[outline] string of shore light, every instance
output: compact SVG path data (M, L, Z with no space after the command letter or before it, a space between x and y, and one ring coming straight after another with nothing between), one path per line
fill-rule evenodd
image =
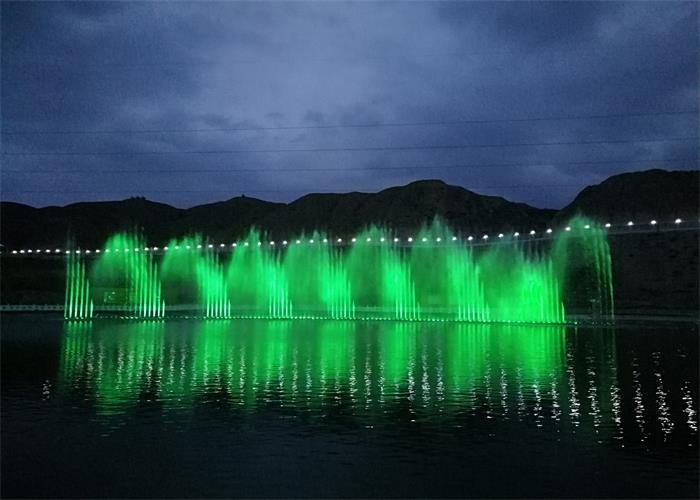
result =
M215 250L219 251L238 247L263 246L270 247L300 245L305 243L312 244L318 243L343 245L361 243L356 237L345 239L339 237L335 239L330 238L301 240L303 239L277 241L273 240L266 242L258 241L256 245L248 241L234 242L229 245L222 243L216 245L211 243L207 244L187 245L139 247L131 248L83 249L29 249L11 250L10 254L13 255L80 254L88 255L108 253L131 252L160 252L186 250ZM425 237L417 238L410 236L404 239L397 237L390 238L382 237L377 238L365 237L363 242L373 244L391 242L397 244L406 243L413 244L433 242L437 243L446 242L466 242L475 245L489 244L493 237L487 233L480 236L470 235L466 237L451 236L450 238L436 237L434 239ZM509 237L517 238L524 236L530 239L543 235L540 239L551 237L555 232L551 227L539 233L533 229L528 232L499 233L493 236L499 240ZM638 225L632 220L623 225L613 225L609 222L603 225L604 229L642 227L645 227L644 223ZM647 228L654 228L659 226L659 222L653 219L646 223ZM680 218L675 218L672 228L680 226L685 222ZM572 226L565 226L560 232L572 232ZM591 224L585 224L582 229L587 230L591 229Z

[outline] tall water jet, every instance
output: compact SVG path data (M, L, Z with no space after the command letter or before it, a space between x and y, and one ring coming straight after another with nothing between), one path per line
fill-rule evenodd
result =
M131 315L143 318L163 318L165 311L165 303L162 298L161 289L157 266L152 254L145 250L143 241L136 236L125 233L118 233L110 238L105 245L105 250L97 259L93 266L91 275L96 287L106 288L111 295L108 300L127 306Z
M560 323L564 321L564 308L561 298L560 286L550 259L539 257L526 258L518 244L505 242L497 244L481 252L477 259L484 285L485 302L488 308L488 319L492 321L505 322Z
M351 319L355 317L355 309L350 282L343 262L340 250L328 244L327 236L315 231L310 237L301 236L298 245L295 241L284 252L283 265L290 288L290 300L294 305L296 314L304 314L319 315L335 319Z
M405 258L403 249L387 241L386 232L372 226L353 239L354 243L348 251L345 262L356 306L368 314L389 319L416 320L420 318L420 308L417 302L415 284L411 277L410 268Z
M236 250L232 253L228 268L227 279L233 310L239 313L248 313L254 316L263 316L271 318L288 318L292 316L292 303L289 297L289 285L281 263L280 255L274 248L270 249L270 244L262 248L261 234L256 230L252 230L243 241L238 243Z
M614 314L613 288L611 256L605 230L602 226L589 218L579 216L570 220L566 230L555 240L552 253L557 274L561 280L568 307L599 318L603 316L612 318Z
M420 231L410 254L410 263L411 273L418 285L418 299L423 311L430 312L432 316L463 321L483 322L489 320L489 310L486 303L480 269L474 259L473 250L453 240L447 227L437 219L429 226L425 227Z
M80 255L73 252L69 252L66 257L66 282L64 308L64 319L87 319L92 318L94 311L94 304L91 297L90 284L86 276L86 269L85 262L81 259Z
M68 255L65 308L67 319L89 317L93 311L90 300L95 298L95 306L109 305L128 310L133 317L163 318L166 303L183 310L195 310L206 318L254 317L259 318L286 318L375 319L525 323L564 323L567 309L607 318L613 314L611 260L604 230L592 222L578 218L551 243L532 238L504 237L478 243L455 236L439 219L424 227L415 238L401 240L389 231L372 226L343 244L318 231L291 241L271 242L254 229L243 239L229 246L209 244L197 235L172 240L162 249L144 247L140 237L123 233L111 237L88 271L85 256Z
M171 239L164 248L164 252L161 262L161 273L165 300L169 304L196 304L201 307L204 303L202 293L203 286L200 282L198 270L198 265L200 258L200 252L194 251L201 242L201 238L197 236L189 236L182 239Z
M196 270L200 293L200 303L203 303L208 318L231 318L231 303L228 297L228 289L223 267L220 263L217 255L210 253L206 253L199 259Z

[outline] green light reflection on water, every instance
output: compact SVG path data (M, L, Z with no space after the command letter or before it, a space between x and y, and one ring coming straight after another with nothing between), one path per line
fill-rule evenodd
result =
M193 320L174 322L156 321L66 322L62 348L61 377L63 387L83 390L92 395L98 413L123 412L136 405L149 401L180 409L196 406L203 398L211 398L249 409L275 402L294 407L317 408L336 400L348 400L354 409L374 407L400 400L424 404L447 400L470 405L470 392L483 391L485 376L502 371L528 385L548 385L553 377L561 377L565 370L565 328L561 326L531 326L396 322L249 320ZM488 383L498 384L494 374Z

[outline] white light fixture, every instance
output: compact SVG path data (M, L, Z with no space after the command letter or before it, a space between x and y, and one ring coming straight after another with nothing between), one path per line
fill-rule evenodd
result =
M139 252L139 248L134 248L135 253L136 252Z
M191 249L191 246L190 245L186 245L186 249L189 250Z
M296 244L300 244L302 242L300 240L296 240Z
M90 254L92 252L90 250L86 250L85 252L86 254Z
M437 242L441 242L441 238L439 237L437 237L436 240Z
M486 234L484 235L483 235L482 239L486 240L490 237Z
M150 250L149 247L145 247L144 249L145 251L149 251Z
M323 241L324 243L328 243L328 239L326 238L324 238Z
M121 250L119 248L115 248L114 250L115 252L119 252Z
M56 253L60 253L61 250L59 249L55 249L54 252Z
M15 249L14 251L13 249L12 254L17 254L18 253Z
M354 242L352 243L356 242L356 238L354 236L351 240L351 242Z
M168 251L169 249L168 245L167 247L166 245L163 249L164 251Z
M25 250L20 250L20 253L23 254L25 253ZM68 254L68 251L67 252Z
M607 223L603 226L606 228L610 228L611 226L611 224L609 223Z
M155 251L157 251L159 248L160 247L154 246L153 249ZM167 249L167 247L164 248Z
M270 241L269 245L270 244L272 246L276 245L275 244L275 241Z
M343 239L342 241L342 238L338 238L337 241L338 243L342 243Z
M110 249L105 249L105 253L109 253L110 251Z
M399 242L400 241L398 237L394 237L393 241L395 242Z
M102 251L100 249L96 249L95 251L96 253L100 253Z
M371 242L371 238L369 237L367 238L366 239L367 242Z
M514 235L514 237L519 237L520 233L519 235L519 232L515 232Z
M175 248L177 250L181 249L180 248L179 245L176 245Z
M131 250L129 248L125 248L124 251L124 252L128 252Z
M467 240L470 241L472 241L474 239L473 236L468 236Z
M498 236L498 238L503 238L504 236L504 234L503 233L499 233Z
M678 218L676 218L674 222L675 224L679 224L682 223L682 219Z
M200 245L199 243L197 246L198 249L201 249L202 247L201 243Z
M380 239L380 242L384 242L385 240L384 236L383 238L382 236Z
M652 226L657 224L657 221L655 220L651 220L650 222L650 226L651 224Z
M282 244L285 245L289 244L288 243L288 242L287 240L283 240Z
M551 228L547 228L546 231L547 234L551 234L552 233L552 229Z
M590 229L590 225L589 224L585 224L587 225L584 225L585 230L586 229Z
M213 244L208 244L208 246L207 244L208 248L213 248Z
M409 242L413 242L413 238L412 237L408 237L407 241Z
M536 232L535 230L531 230L529 234L532 236L533 236L537 233Z
M51 251L50 249L47 249L43 252L48 253L52 252Z
M633 221L628 221L627 224L628 227L630 227L634 225Z
M452 241L457 241L457 237L456 236L452 236Z
M259 241L258 243L257 241L257 246L261 246L262 244L263 243Z
M314 243L314 240L312 239L308 242L312 244Z
M76 250L75 252L76 254L80 254L81 252L80 250ZM31 253L31 250L28 251Z
M566 228L565 226L565 231L571 231L571 227L567 226Z
M222 248L226 246L225 245L224 243L220 243L220 245L218 245Z

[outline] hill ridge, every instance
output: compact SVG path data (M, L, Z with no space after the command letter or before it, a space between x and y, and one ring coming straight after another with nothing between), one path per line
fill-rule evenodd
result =
M426 179L386 188L377 192L309 193L289 203L272 202L244 195L182 209L141 197L95 202L77 202L62 206L33 207L12 201L0 202L0 242L6 247L31 245L63 246L69 236L82 246L100 246L115 231L139 228L150 244L165 244L169 239L197 231L211 239L226 241L242 236L251 226L256 226L275 238L290 237L315 230L341 235L355 234L370 224L382 225L399 232L412 233L439 216L456 231L499 231L531 229L540 230L551 224L561 224L565 219L580 213L606 221L634 217L695 216L698 212L698 171L669 171L653 169L614 175L600 183L585 187L570 204L559 210L537 208L499 196L479 194L461 186L450 185L439 179Z

